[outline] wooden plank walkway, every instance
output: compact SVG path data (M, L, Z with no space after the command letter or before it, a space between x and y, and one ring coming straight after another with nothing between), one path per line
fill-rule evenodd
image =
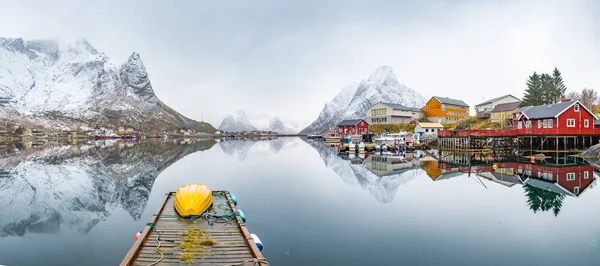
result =
M156 265L208 265L221 266L225 265L264 266L269 265L257 247L240 217L236 216L229 218L229 222L217 221L211 226L204 216L194 221L187 219L180 218L174 209L174 192L170 192L165 198L157 213L149 221L155 225L156 231L150 226L145 227L140 237L134 244L120 265L151 265L162 257L156 250L159 244L156 230L160 235L160 249L164 256L162 260ZM229 198L229 193L225 191L213 191L213 213L221 215L238 211ZM201 239L215 240L214 245L202 246L194 241L190 242L186 237L191 233L199 233L205 236ZM186 248L185 244L192 243L196 246Z

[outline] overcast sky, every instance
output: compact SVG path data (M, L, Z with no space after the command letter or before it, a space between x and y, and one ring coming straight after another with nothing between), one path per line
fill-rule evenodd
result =
M407 1L387 0L293 1L200 1L97 1L93 4L86 1L43 1L3 1L0 10L0 36L32 39L51 38L66 43L83 36L95 47L121 64L134 51L140 53L148 71L155 91L160 99L186 116L218 125L225 114L241 109L254 114L268 113L289 120L309 122L315 119L327 100L331 100L346 84L366 78L380 65L391 65L400 82L428 97L434 95L454 97L465 101L472 106L486 99L509 93L522 98L527 77L534 71L549 72L556 66L562 71L567 87L578 90L584 87L600 89L600 4L593 0L585 1Z

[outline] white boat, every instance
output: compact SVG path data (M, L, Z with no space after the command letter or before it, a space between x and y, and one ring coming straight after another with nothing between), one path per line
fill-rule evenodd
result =
M406 132L403 132L399 133L386 133L382 134L379 138L372 139L375 145L376 150L386 149L391 147L395 145L398 146L398 145L402 146L405 145L405 133L408 133Z
M352 135L354 136L350 136L350 142L348 143L349 151L352 152L357 151L357 149L359 153L364 153L365 149L365 144L361 135Z

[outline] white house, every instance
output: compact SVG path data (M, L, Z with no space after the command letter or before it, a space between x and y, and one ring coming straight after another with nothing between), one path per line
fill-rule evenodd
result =
M366 123L373 124L407 124L412 121L421 119L423 116L423 111L417 108L407 107L403 105L399 104L387 103L377 103L367 110L366 116L367 116Z
M497 105L507 103L518 102L522 101L520 99L516 97L509 94L510 95L506 95L490 99L483 102L479 104L475 105L475 110L478 118L489 118L491 110L495 108Z
M420 135L432 133L437 136L438 131L444 129L444 127L439 123L422 122L418 122L416 126L415 127L415 133L417 133Z

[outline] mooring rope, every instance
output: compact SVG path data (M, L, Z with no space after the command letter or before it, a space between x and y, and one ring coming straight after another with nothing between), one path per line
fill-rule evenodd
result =
M160 238L160 234L157 230L154 224L149 222L146 225L151 227L156 233L157 235L156 240L158 243L157 247L156 247L155 251L160 254L161 257L156 261L148 265L151 266L155 265L157 264L164 259L164 255L163 254L160 250L161 241L165 241L173 243L176 241L172 240L161 240Z

